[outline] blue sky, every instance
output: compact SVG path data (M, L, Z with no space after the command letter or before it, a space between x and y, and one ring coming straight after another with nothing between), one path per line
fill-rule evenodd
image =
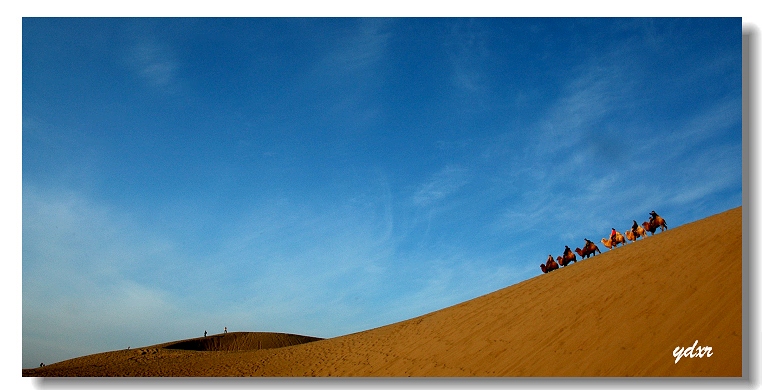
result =
M539 263L589 239L598 242L614 227L622 231L655 209L672 228L742 205L741 19L607 18L394 18L86 19L24 18L22 25L22 202L22 340L24 368L102 351L147 345L223 331L268 331L332 337L377 327L437 310L540 275Z

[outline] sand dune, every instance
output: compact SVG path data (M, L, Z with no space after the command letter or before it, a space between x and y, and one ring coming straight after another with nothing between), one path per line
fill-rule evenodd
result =
M289 334L261 332L232 332L227 333L163 344L161 348L197 351L246 351L266 349L279 348L320 340L320 338Z
M106 352L22 371L23 376L543 376L742 376L742 208L737 208L709 218L669 230L554 271L474 299L406 321L332 339L318 340L304 336L252 333L216 335L218 341L182 341L129 350ZM711 353L683 357L676 363L672 352L678 347L691 348L697 340L697 346L711 347ZM263 339L274 340L267 349L258 347Z

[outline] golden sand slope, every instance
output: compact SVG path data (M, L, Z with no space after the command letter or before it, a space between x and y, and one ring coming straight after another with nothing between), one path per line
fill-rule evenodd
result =
M742 376L742 209L736 209L664 232L469 301L403 322L340 337L273 349L210 351L192 351L166 348L170 343L127 351L115 351L82 357L23 372L23 376ZM672 351L677 347L691 347L697 339L699 346L712 346L711 357L684 357L676 364Z

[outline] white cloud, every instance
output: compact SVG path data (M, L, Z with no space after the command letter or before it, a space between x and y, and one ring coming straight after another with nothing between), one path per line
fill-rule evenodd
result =
M146 80L150 85L166 92L172 93L177 91L178 85L177 73L179 68L178 62L172 54L170 48L154 40L146 39L133 46L128 58L129 64L137 71L139 76Z
M664 133L668 135L660 137L647 145L650 151L657 152L659 158L654 160L655 164L658 160L665 161L672 159L691 159L690 154L694 153L693 149L698 145L701 149L710 148L718 146L711 140L715 139L720 142L727 142L727 139L722 139L728 132L734 125L738 129L737 140L741 138L741 101L735 97L721 100L706 108L696 110L695 114L674 125L674 130Z
M327 337L342 331L356 331L357 323L370 309L368 301L382 295L385 287L383 283L395 271L387 266L394 253L393 221L382 197L374 199L367 196L357 200L308 204L283 199L254 205L241 212L241 216L222 236L226 238L211 250L205 263L214 265L205 267L203 283L208 285L202 299L223 306L219 315L237 321L228 323L238 328L259 329L282 332L290 332Z
M324 55L317 60L311 72L307 72L301 82L306 91L301 93L316 93L320 97L307 103L313 107L313 114L330 125L331 130L352 134L367 128L382 114L383 102L377 98L383 93L379 89L384 83L383 71L387 68L383 64L386 58L388 42L391 36L387 27L391 21L386 19L360 19L354 24L350 24L344 29L336 29L344 34L325 43L331 46ZM347 137L342 136L340 141L344 142Z
M450 165L435 174L427 181L419 186L413 197L414 204L421 206L428 206L436 202L440 201L454 193L468 183L467 173L466 169L458 166Z
M467 249L450 247L417 251L404 260L407 266L404 270L406 287L404 293L390 298L387 304L380 308L380 313L373 316L379 325L391 322L405 320L453 305L497 290L527 278L528 273L513 261L518 257L507 252L486 257L473 253L469 253Z
M487 49L486 32L480 25L478 20L469 19L463 23L454 23L448 39L444 45L448 53L452 70L451 77L451 83L458 89L470 94L485 93L488 89L489 81L486 76L484 68L489 59L489 50Z
M33 186L25 185L23 191L22 295L24 359L25 366L58 358L69 358L86 349L90 353L116 348L115 343L127 342L131 337L138 341L137 333L148 330L157 331L156 322L179 310L168 293L159 286L139 283L135 277L146 271L147 263L172 255L172 248L166 241L144 235L138 227L127 218L104 206L94 204L75 192L59 191L43 192ZM44 350L34 350L31 345L46 345L56 339L60 348L68 350L71 355L52 357Z
M712 195L726 191L740 184L742 180L741 173L741 145L713 145L715 146L690 155L690 163L673 173L671 183L672 189L664 192L672 195L667 197L670 202L682 208L688 208L699 203L704 199Z
M604 137L608 135L599 133L592 129L600 129L601 122L605 119L609 125L618 125L610 122L614 117L610 114L624 108L624 96L631 92L631 82L625 78L626 68L616 63L610 63L606 66L596 65L580 68L579 75L562 88L562 96L555 101L548 110L544 120L538 123L535 129L537 146L542 151L541 155L545 156L549 154L574 152L591 134L595 137Z
M362 19L354 32L338 41L336 49L325 57L322 65L325 71L334 70L340 75L364 73L376 66L384 57L390 34L385 29L390 20L378 19Z

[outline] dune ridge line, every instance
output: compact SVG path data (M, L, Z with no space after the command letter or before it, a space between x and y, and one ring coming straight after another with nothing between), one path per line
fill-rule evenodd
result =
M741 206L701 220L679 226L627 245L473 299L408 320L361 332L329 339L252 332L230 333L220 338L219 349L203 350L176 347L192 341L166 343L149 347L101 353L73 359L38 368L22 370L22 376L365 376L422 377L483 376L582 377L599 376L738 377L742 376L742 211ZM672 352L679 347L690 347L696 341L702 348L711 347L712 356L676 359ZM300 340L310 341L271 348L249 348L258 337L278 340L282 344Z

